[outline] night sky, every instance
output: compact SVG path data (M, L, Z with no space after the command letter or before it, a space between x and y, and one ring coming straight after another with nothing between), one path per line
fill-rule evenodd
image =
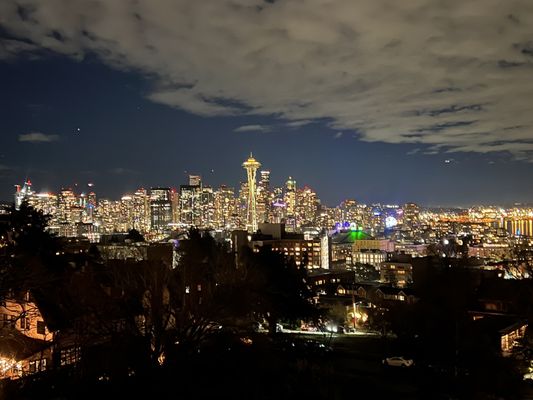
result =
M531 0L454 0L438 1L332 0L270 1L248 0L161 1L151 0L123 1L1 1L0 6L0 200L11 200L15 185L30 177L36 190L58 191L62 186L84 190L91 181L98 196L116 198L141 186L177 186L186 183L188 174L201 174L205 184L237 187L246 176L241 164L251 152L269 171L274 185L281 185L290 174L300 186L311 186L326 205L334 206L347 197L364 202L401 203L411 200L427 206L533 202L533 8Z

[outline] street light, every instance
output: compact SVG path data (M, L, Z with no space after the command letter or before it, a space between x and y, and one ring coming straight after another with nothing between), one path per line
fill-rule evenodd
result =
M356 305L355 300L353 295L352 293L352 297L353 313L353 327L355 331L356 329Z

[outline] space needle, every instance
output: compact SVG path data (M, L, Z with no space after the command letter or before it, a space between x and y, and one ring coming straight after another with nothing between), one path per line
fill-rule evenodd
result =
M248 194L247 211L247 228L248 232L253 233L257 231L257 224L256 201L256 171L262 166L255 158L254 160L252 153L250 153L250 157L242 164L243 168L247 171Z

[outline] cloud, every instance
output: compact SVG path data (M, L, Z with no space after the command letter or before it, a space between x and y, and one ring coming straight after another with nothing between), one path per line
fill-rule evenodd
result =
M59 136L54 134L46 134L39 132L32 132L30 133L24 134L20 134L18 138L19 141L21 142L40 143L57 141L59 140Z
M343 132L340 131L338 132L334 135L335 140L336 139L338 139L342 137L343 136Z
M285 124L289 127L293 128L297 128L313 123L313 121L311 120L298 120L294 121L291 121Z
M22 41L12 39L0 38L0 60L9 60L14 58L23 54L30 56L30 58L36 58L42 47Z
M302 121L325 120L333 129L355 131L359 140L371 142L409 143L424 149L424 153L455 152L509 152L517 158L533 159L533 114L529 111L533 90L533 8L528 0L451 0L443 2L424 0L393 2L382 0L302 0L298 2L253 0L206 0L201 2L152 0L129 2L95 0L90 2L59 0L46 2L29 0L23 3L7 0L0 3L0 26L12 41L4 46L3 54L24 54L37 48L81 59L88 53L96 54L107 64L118 69L139 71L155 83L147 95L151 100L201 115L259 115L274 116L297 128Z
M259 125L246 125L238 127L233 131L235 132L267 132L271 130L271 128L267 126Z

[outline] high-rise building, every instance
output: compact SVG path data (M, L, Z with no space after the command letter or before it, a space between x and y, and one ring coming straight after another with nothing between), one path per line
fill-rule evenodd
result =
M24 200L28 200L33 194L32 185L31 181L28 178L27 182L26 180L22 186L22 187L19 185L15 185L16 189L15 196L15 207L17 210L21 207L20 206Z
M237 221L235 209L235 196L234 189L223 185L214 193L214 198L215 226L220 229L236 229L237 225Z
M201 188L200 209L200 221L199 225L203 228L215 228L215 198L213 190L211 186L204 186Z
M89 222L91 222L91 223L95 221L95 212L97 205L97 199L96 195L94 191L90 191L87 196L87 203L86 208Z
M246 225L249 232L255 232L257 229L257 212L256 193L257 195L256 186L256 170L262 166L250 153L250 156L242 165L247 172L248 195L247 208L247 212Z
M149 232L151 223L150 212L150 197L147 192L147 190L143 188L139 188L133 195L133 201L134 213L133 228L144 234L145 233Z
M420 221L420 209L418 205L414 203L406 203L402 208L403 212L402 221L404 226L409 229L412 230L416 229L419 225Z
M271 205L270 178L270 171L264 170L260 172L260 178L257 189L257 217L259 222L270 222Z
M111 233L120 232L119 227L119 223L121 211L121 201L114 201L106 199L100 199L100 200L96 209L97 221L98 224L102 233Z
M192 186L201 186L202 182L201 176L197 175L189 175L189 185Z
M201 225L202 213L202 185L200 177L192 174L189 178L189 185L180 185L179 201L180 207L180 222L185 225L198 227Z
M179 223L180 221L180 210L179 195L179 191L177 191L173 188L171 191L171 198L173 214L172 215L172 223Z
M151 230L162 233L169 230L169 226L172 222L172 197L170 188L152 188L150 191Z
M296 211L297 198L296 187L296 181L291 177L289 177L285 185L284 198L284 202L286 206L286 230L295 232L296 228L296 218L297 220Z
M80 219L75 217L83 208L79 206L75 195L72 189L69 188L65 188L60 191L58 198L58 219L59 223L66 224L72 224L79 221Z
M303 187L305 188L297 190L296 210L296 214L297 226L308 225L315 224L318 208L319 201L318 201L316 193L312 189L308 187Z

